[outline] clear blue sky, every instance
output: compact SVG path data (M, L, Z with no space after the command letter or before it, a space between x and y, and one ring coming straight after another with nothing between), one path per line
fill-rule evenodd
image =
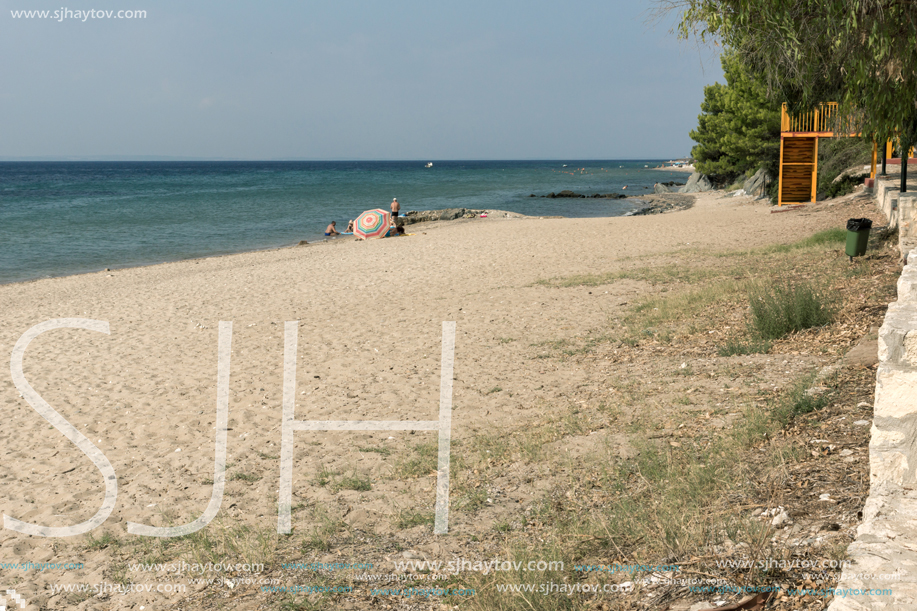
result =
M544 159L668 158L688 154L705 85L723 78L716 54L674 39L667 24L647 25L649 1L587 0L561 3L536 0L436 1L367 0L232 2L154 0L106 1L0 0L0 157L57 157L148 156L251 159ZM15 19L11 10L60 10L64 5L71 10L146 10L146 19Z

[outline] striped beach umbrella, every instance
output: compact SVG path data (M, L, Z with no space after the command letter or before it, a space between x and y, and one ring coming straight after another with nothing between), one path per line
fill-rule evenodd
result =
M362 213L355 221L353 232L355 236L363 239L367 239L384 237L388 231L390 224L390 213L381 209L374 209Z

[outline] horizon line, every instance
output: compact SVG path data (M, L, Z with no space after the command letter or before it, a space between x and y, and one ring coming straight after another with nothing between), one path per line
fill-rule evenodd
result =
M85 157L63 156L0 156L0 162L141 162L160 161L164 162L177 161L200 162L421 162L431 162L430 158L400 159L356 158L246 158L200 157L144 155L126 156L89 156ZM690 160L690 156L677 157L603 158L579 158L575 157L553 158L528 157L524 158L470 158L432 159L432 162L493 161L548 161L552 162L577 161L677 161Z

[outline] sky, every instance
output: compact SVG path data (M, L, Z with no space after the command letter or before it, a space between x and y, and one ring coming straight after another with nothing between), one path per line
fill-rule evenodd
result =
M386 160L507 159L653 159L687 156L693 144L687 133L696 126L704 86L723 79L717 52L675 39L670 22L650 24L651 0L574 0L562 3L537 0L437 1L367 0L236 2L137 0L105 1L0 0L0 158L146 158ZM76 11L146 11L145 17L109 18ZM13 11L51 11L50 19L14 17Z

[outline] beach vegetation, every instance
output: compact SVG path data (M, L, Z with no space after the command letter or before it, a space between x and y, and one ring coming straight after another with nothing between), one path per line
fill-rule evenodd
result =
M317 504L311 508L310 517L311 524L306 529L300 546L304 552L314 551L327 552L332 548L332 538L347 526L342 520L331 515L322 504Z
M456 509L472 513L479 511L483 507L487 504L487 490L480 488L476 488L468 491L459 497L456 504Z
M371 483L368 477L360 476L354 472L348 475L345 475L338 480L335 487L339 489L359 491L368 491L372 489Z
M284 600L280 602L280 607L281 611L320 611L327 608L328 601L322 594L316 595L316 601L306 597L302 598L298 598L291 594Z
M846 229L841 227L836 227L826 230L820 231L807 238L794 243L796 248L807 248L821 246L835 246L846 243Z
M227 525L219 518L205 528L185 536L171 539L169 544L178 547L172 552L179 556L199 564L230 562L234 563L270 565L273 561L278 542L275 532L269 528L256 528L243 524Z
M580 274L557 278L539 280L534 284L545 286L561 288L599 286L611 284L616 281L626 279L646 282L654 286L659 285L667 286L673 282L694 283L720 275L720 271L700 267L688 266L679 263L667 265L638 267L617 271L587 274ZM542 342L545 346L551 342Z
M407 529L419 526L433 525L435 516L433 512L421 512L413 510L400 510L397 514L395 521L395 526L400 529Z
M322 466L316 476L314 483L319 486L323 487L328 485L333 482L333 478L337 475L334 471Z
M319 471L314 482L316 485L324 487L327 486L335 493L341 490L346 490L367 491L372 489L372 485L368 477L360 476L354 470L349 474L342 475L341 473L323 466Z
M435 440L430 442L420 443L414 445L408 455L401 458L397 461L395 469L398 478L404 479L409 478L415 478L436 474L438 453L438 444Z
M359 447L358 450L359 452L368 453L375 453L379 454L383 456L389 456L391 453L391 449L384 447Z
M578 494L549 494L527 512L520 527L543 533L536 538L529 536L509 544L503 556L524 562L547 558L564 561L567 571L557 571L551 578L558 582L570 580L569 566L590 563L584 559L601 558L603 563L654 564L666 563L679 564L676 558L696 558L698 551L721 545L725 541L741 546L751 558L774 554L770 523L719 505L721 500L748 485L751 467L740 458L752 448L759 452L766 446L769 458L776 469L798 462L806 453L790 441L767 445L777 432L798 418L828 405L829 397L812 398L805 390L813 383L814 375L801 375L785 392L761 404L748 405L734 427L720 437L661 444L646 426L633 427L630 433L637 454L630 460L619 460L607 455L595 456L595 463L588 466L590 486L604 492L602 509L584 510L580 496L586 494L582 489ZM509 598L499 591L498 584L544 582L550 574L506 571L486 575L472 574L466 578L467 585L474 587L478 595L470 603L472 609L591 609L587 598L528 596L523 592ZM509 534L513 529L508 520L496 523L492 530ZM587 576L602 583L615 583L610 573ZM752 569L747 578L765 580L770 577ZM627 579L639 578L641 573L633 573ZM581 580L587 575L573 573Z
M830 300L807 282L792 283L788 281L777 281L768 285L758 284L751 285L748 295L751 312L751 326L757 338L764 341L778 339L791 333L814 327L825 325L833 320L835 309Z
M86 590L88 591L80 592L76 592L68 593L65 597L66 602L74 607L87 600L97 595L91 589Z
M121 544L120 540L109 532L104 532L100 537L96 538L90 533L87 538L86 546L89 550L98 551L110 547L116 547Z
M807 237L789 243L768 245L745 251L729 251L716 253L712 256L731 259L741 258L746 269L753 271L749 266L754 264L756 259L766 266L773 269L775 265L782 265L791 269L796 265L796 261L784 258L780 260L768 259L767 256L788 254L798 251L816 248L842 246L846 239L846 227L835 227L817 232Z
M770 349L772 344L767 341L756 340L745 342L734 340L730 340L718 349L718 355L723 357L754 354L765 353Z

